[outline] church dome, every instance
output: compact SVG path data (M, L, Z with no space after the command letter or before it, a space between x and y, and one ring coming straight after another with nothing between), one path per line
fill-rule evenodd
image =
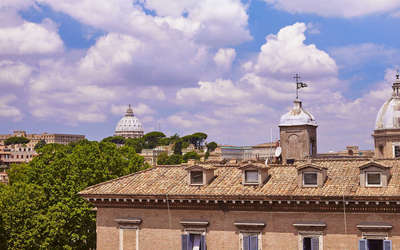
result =
M141 123L138 119L138 118L134 116L133 110L132 109L130 104L129 106L124 117L120 119L115 129L115 136L122 136L126 138L135 138L143 136L144 131Z
M292 109L287 113L282 116L281 115L279 126L287 126L306 125L317 126L317 124L313 115L302 108L302 102L297 99L294 101L294 105Z
M393 93L391 98L383 104L379 111L377 116L376 121L375 129L395 129L400 128L400 85L399 74L395 77L397 78L392 87L393 89Z

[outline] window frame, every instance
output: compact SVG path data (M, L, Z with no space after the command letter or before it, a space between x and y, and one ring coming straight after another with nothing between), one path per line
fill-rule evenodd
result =
M204 238L205 247L207 248L207 242L206 233L206 229L204 228L185 228L184 231L183 235L187 235L189 241L190 237L190 235L200 235L200 237L203 236Z
M382 172L372 171L368 172L367 170L365 173L365 186L368 187L382 187L383 183L382 182ZM370 174L379 174L380 184L369 184L368 181L368 175Z
M243 241L244 236L257 234L258 248L257 250L262 250L262 233L261 231L247 230L243 230L239 231L239 250L244 250L244 245L243 247L244 239Z
M244 184L249 185L259 185L260 179L259 181L260 177L260 174L258 169L245 169L244 172ZM257 174L257 178L256 182L251 182L247 181L246 175L247 177L247 172L256 172Z
M399 156L396 156L396 147L399 147L399 152L400 150L400 145L397 143L393 143L393 158L400 158L400 154Z
M190 185L196 186L200 186L204 185L204 176L205 174L203 170L190 170L189 173L189 177ZM192 176L193 172L196 172L201 173L202 178L201 183L194 183L193 180Z
M298 250L303 250L303 244L304 238L318 238L319 246L319 250L323 250L323 232L315 231L299 231L298 236L299 234L298 243Z
M316 171L305 171L303 172L302 173L302 181L303 187L318 187L318 172ZM316 183L314 184L306 184L305 181L305 175L307 174L314 174L316 177Z

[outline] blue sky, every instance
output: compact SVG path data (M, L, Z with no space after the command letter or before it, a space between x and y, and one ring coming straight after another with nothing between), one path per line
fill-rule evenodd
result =
M168 135L203 131L209 134L211 140L226 144L251 145L268 141L272 130L273 139L277 139L279 118L289 109L295 96L293 76L297 72L311 86L300 93L305 108L314 115L319 125L318 140L320 152L344 149L346 145L358 145L362 148L372 148L372 132L377 111L390 94L395 71L400 66L399 35L395 28L400 26L400 0L371 1L353 0L324 1L308 0L255 0L251 1L229 0L172 0L168 1L156 0L78 0L67 1L47 0L7 0L0 3L0 133L9 133L15 129L23 129L29 132L53 132L86 134L87 138L97 140L113 134L114 127L130 103L147 132L160 128Z

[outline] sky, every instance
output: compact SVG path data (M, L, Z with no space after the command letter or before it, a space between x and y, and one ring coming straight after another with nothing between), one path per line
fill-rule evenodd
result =
M291 108L296 95L294 74L299 73L302 81L310 86L300 90L300 97L306 110L313 114L318 124L318 152L343 149L348 145L358 145L362 149L373 149L372 134L378 109L391 96L391 86L400 63L400 38L398 30L400 23L400 0L219 0L68 0L1 0L0 5L0 133L10 133L14 130L25 130L30 133L65 133L84 134L89 140L98 140L113 134L117 122L123 116L128 104L132 104L135 114L143 124L145 132L160 130L169 135L184 135L200 131L207 133L210 141L233 145L254 145L279 138L279 118Z

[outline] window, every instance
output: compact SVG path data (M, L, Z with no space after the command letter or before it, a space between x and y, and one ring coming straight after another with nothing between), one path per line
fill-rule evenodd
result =
M202 185L203 183L203 171L192 171L190 172L190 176L191 184L194 185Z
M245 173L245 183L249 184L250 183L258 184L258 170L246 170Z
M400 146L396 145L394 147L394 157L396 158L400 157Z
M241 249L239 250L258 250L259 248L259 235L261 235L257 232L255 233L242 233L241 236L241 241L240 246L241 244Z
M317 178L317 173L315 172L306 172L304 173L303 174L303 185L306 186L316 186L318 185Z
M203 234L197 233L189 233L187 234L183 234L182 237L182 250L206 250L206 246L205 237Z
M303 237L303 250L319 250L319 236L315 236L317 237Z
M366 175L366 186L381 186L381 173L371 172L367 172Z
M373 239L362 239L360 240L359 241L359 250L392 250L392 242L391 240Z

